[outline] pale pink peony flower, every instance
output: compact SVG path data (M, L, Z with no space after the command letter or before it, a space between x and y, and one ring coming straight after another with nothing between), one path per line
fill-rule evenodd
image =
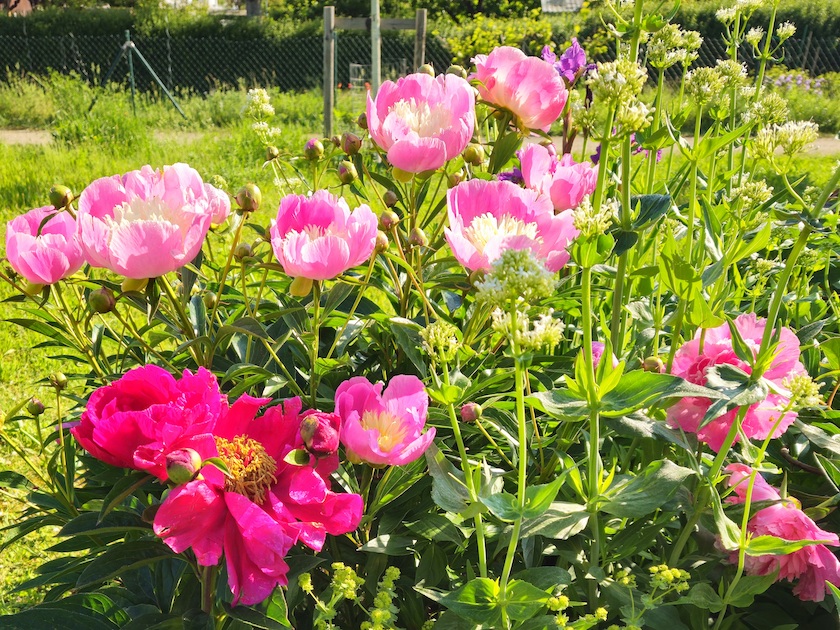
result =
M373 252L378 228L376 216L367 205L361 205L351 212L346 201L333 195L325 190L318 190L310 198L303 195L287 195L281 200L276 219L271 221L270 231L273 250L287 275L294 278L300 277L315 280L331 279L367 260Z
M208 183L204 183L204 189L208 199L209 206L209 210L211 214L211 225L220 225L224 223L230 214L231 210L231 203L230 198L226 192L215 187Z
M76 223L70 212L58 212L51 206L34 209L7 222L6 239L6 256L13 269L31 283L47 285L52 284L78 271L84 263L84 257L76 232Z
M447 194L449 225L445 230L446 238L455 256L462 265L472 271L480 269L489 271L493 262L509 249L530 249L552 273L563 267L570 257L566 247L579 234L573 224L572 211L564 211L556 216L549 198L506 181L489 181L473 179L450 189Z
M118 380L92 392L78 425L71 429L71 433L85 450L95 457L111 465L147 471L162 481L167 480L166 457L170 452L180 449L191 448L204 457L213 447L212 430L218 416L227 409L226 397L219 392L217 381L211 372L201 367L195 374L185 370L181 379L176 379L165 370L152 364L132 369Z
M476 66L476 72L470 76L470 80L479 80L478 88L480 97L496 106L510 110L526 128L548 131L552 123L560 117L569 95L564 81L551 64L539 58L527 56L517 48L503 46L495 49L488 55L479 55L472 59Z
M342 383L336 391L336 413L341 417L342 423L340 438L347 451L348 458L374 465L401 465L409 463L421 456L431 443L435 435L435 429L431 428L422 434L426 421L428 396L421 381L414 376L400 375L392 378L387 388L382 392L383 383L372 384L365 377L354 377Z
M594 191L597 181L597 173L598 167L587 163L575 163L570 154L563 155L560 159L547 148L537 144L530 144L518 153L525 186L550 197L556 211L570 210L578 207L584 198Z
M730 329L726 323L718 327L706 330L702 354L700 350L700 329L694 339L683 344L675 355L672 373L698 385L705 385L707 381L707 370L715 365L730 364L749 374L751 370L750 366L738 358L733 349ZM670 425L698 435L699 440L708 444L714 451L719 451L737 414L737 409L731 410L702 427L699 426L712 401L704 398L685 397L668 409L667 416ZM755 439L766 439L772 433L772 437L778 437L798 418L795 411L781 412L790 401L786 396L772 392L765 399L750 406L742 423L742 430L747 437ZM785 392L784 379L806 372L799 359L799 340L790 329L782 327L776 356L764 376ZM746 343L755 353L759 349L765 326L765 320L752 314L742 314L735 321L735 325Z
M191 262L200 250L215 213L202 181L197 172L185 164L176 164L155 172L150 166L124 174L95 180L80 195L77 215L78 231L86 260L93 266L106 268L127 278L142 279L161 276Z
M417 73L401 78L396 82L384 81L374 100L368 94L367 113L368 130L374 142L385 151L389 162L401 170L414 173L438 169L448 161L460 155L472 138L475 122L475 100L474 91L466 80L451 74L432 77L424 73Z
M215 566L224 555L234 604L255 605L270 596L277 585L287 585L288 566L284 558L295 542L300 541L316 551L321 551L327 534L340 535L355 530L364 511L360 495L332 492L329 475L338 467L337 455L314 459L307 465L298 466L287 463L284 458L290 451L305 448L301 433L301 400L295 397L267 410L263 416L255 417L259 407L268 400L245 397L245 404L237 407L238 402L216 423L214 453L224 461L230 473L228 478L213 466L204 466L200 478L175 488L162 503L155 517L153 530L176 554L192 548L200 566Z
M840 546L840 540L836 534L823 530L801 510L797 501L790 498L783 500L777 490L768 484L760 475L756 475L751 496L752 501L779 501L779 503L759 510L750 519L747 529L752 536L771 535L788 541L811 540L826 541L826 544L810 545L792 553L784 555L745 556L745 572L750 575L769 575L779 569L778 580L798 581L792 592L804 601L822 601L829 590L826 581L840 587L840 562L835 555L826 545ZM734 487L734 494L728 498L728 503L745 503L751 469L743 464L730 464L726 469L730 474L728 482L730 487ZM734 551L730 556L730 561L737 562L738 554Z

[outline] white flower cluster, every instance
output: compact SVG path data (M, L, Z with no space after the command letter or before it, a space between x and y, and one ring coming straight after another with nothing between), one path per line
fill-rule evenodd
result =
M513 330L511 314L498 308L492 313L492 329L510 339L514 339L518 348L523 351L536 351L544 349L551 350L562 340L565 327L563 320L553 317L553 308L546 313L539 315L535 320L531 320L526 312L516 309L516 330Z
M825 404L822 396L820 393L821 383L816 383L807 373L795 375L784 380L783 384L790 392L790 404L795 409L818 407Z
M635 98L640 95L647 78L647 70L638 64L624 58L611 62L599 62L595 70L591 72L587 84L592 90L597 101L604 101L614 105Z
M423 350L435 361L442 363L449 363L454 360L461 346L461 342L458 337L458 329L453 325L442 320L438 320L428 326L420 333L423 340Z
M267 122L260 121L252 124L251 128L259 138L262 143L266 145L274 144L281 134L281 130L277 127L269 126Z
M688 72L685 79L685 90L689 97L699 106L704 106L717 98L723 91L726 84L725 80L720 71L717 67L701 67Z
M727 196L727 201L731 204L740 203L741 208L748 213L768 201L772 197L773 191L772 187L769 187L764 180L758 180L756 181L745 181L739 186L732 189L731 194ZM749 173L744 176L749 178Z
M680 63L687 68L697 57L697 52L703 40L699 33L695 31L684 31L674 24L669 23L651 35L647 48L647 58L650 65L656 68L664 69Z
M600 209L596 212L592 204L589 196L585 196L578 208L573 211L573 222L574 226L579 232L582 238L597 236L605 233L610 227L618 214L619 208L619 204L618 200L614 199L605 200L601 205Z
M753 27L748 30L745 36L745 40L751 45L755 48L758 49L765 34L765 29L761 27Z
M776 34L782 42L792 37L796 32L796 27L792 22L787 21L782 23L777 27Z
M270 98L266 90L261 88L255 88L248 91L245 109L245 115L258 120L262 120L274 116L275 111L270 102Z
M745 123L752 122L759 126L769 126L782 124L787 120L789 113L787 102L782 96L775 92L764 91L758 99L748 107L742 116Z
M762 159L772 160L773 156L777 149L781 149L782 153L789 157L801 151L809 144L815 141L818 137L818 125L810 121L790 121L783 124L761 129L756 135L754 143L754 150L757 156Z
M508 249L493 264L490 272L483 281L476 283L477 292L476 296L479 301L495 305L506 309L512 303L530 303L552 294L556 284L555 276L545 266L529 249L518 250Z

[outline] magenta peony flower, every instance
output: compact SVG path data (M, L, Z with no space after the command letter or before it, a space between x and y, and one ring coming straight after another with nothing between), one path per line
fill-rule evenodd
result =
M354 377L342 383L336 391L336 412L342 419L341 441L344 445L349 459L366 462L372 465L402 465L412 462L423 454L433 440L435 433L434 427L422 434L426 420L428 403L428 396L421 381L414 376L401 375L393 377L383 394L381 382L373 385L365 377Z
M449 227L445 229L446 238L455 256L462 265L472 271L483 269L489 271L493 262L507 249L529 249L544 262L549 271L556 271L563 267L570 257L566 247L577 235L570 210L556 215L549 199L531 190L523 189L508 181L488 181L475 179L460 184L447 192Z
M220 225L224 223L230 214L231 210L231 203L230 198L227 193L205 182L204 189L208 199L208 205L211 216L211 225Z
M597 181L597 166L584 163L575 163L570 154L563 155L559 160L547 148L537 144L530 144L518 153L523 179L526 186L542 194L549 195L556 211L570 210L578 207L585 197L594 191Z
M706 330L702 354L700 350L700 329L694 339L683 344L675 355L672 373L698 385L705 385L707 381L706 371L715 365L728 364L735 366L747 373L751 373L750 366L738 358L733 349L730 330L726 323L716 328ZM714 451L719 451L737 414L737 409L731 410L702 427L699 426L712 401L703 398L687 397L674 404L667 412L668 423L673 427L680 427L687 432L696 433L699 440L708 444ZM789 402L789 397L776 393L771 393L765 399L750 406L742 423L742 431L748 438L762 439L780 436L796 419L798 413L791 411L785 412L779 422L780 413ZM785 392L784 379L806 372L799 360L799 340L790 329L782 327L776 356L764 376ZM765 320L752 314L742 314L735 321L736 327L747 344L757 353L765 328Z
M254 605L268 598L276 586L287 584L288 566L284 558L298 539L317 552L322 548L327 534L338 535L355 530L364 511L360 495L332 492L328 478L338 465L337 456L320 458L307 465L295 466L284 461L287 454L305 445L301 433L301 399L293 398L255 418L257 411L268 400L246 397L246 404L237 408L237 403L216 423L214 453L224 461L230 473L228 477L212 466L203 467L202 477L175 488L162 503L155 517L153 530L177 554L191 547L200 566L215 566L224 554L234 604Z
M84 263L81 246L76 235L76 223L70 212L58 212L51 206L34 209L7 222L6 241L6 256L13 269L31 283L47 285L52 284L78 271Z
M287 275L294 278L301 277L316 280L332 279L349 269L367 260L373 252L378 228L376 216L367 205L361 205L351 212L345 200L337 197L325 190L319 190L310 197L302 195L287 195L281 200L276 220L272 220L270 228L271 242L275 254Z
M826 540L826 544L810 545L786 555L745 556L745 570L748 575L769 575L779 569L778 580L798 581L792 592L802 600L821 602L829 591L827 581L840 587L840 563L835 555L826 545L840 546L840 540L836 534L823 530L801 510L797 500L789 498L783 500L777 490L768 484L761 476L757 475L753 484L752 501L779 501L779 503L757 511L750 520L747 527L749 533L754 536L771 535L788 541L811 540ZM730 464L726 469L730 474L728 482L735 494L729 497L728 502L737 504L745 502L751 468L742 464ZM731 562L737 562L738 554L734 551L730 556Z
M498 107L510 110L526 128L548 131L552 123L559 118L567 101L568 93L564 80L550 63L536 57L530 57L517 48L503 46L495 49L488 55L479 55L472 59L476 66L476 72L469 77L479 81L478 87L480 98Z
M602 358L606 348L604 342L594 341L592 343L592 355L594 367L598 367ZM618 367L619 361L615 355L611 353L611 364L613 368Z
M212 220L217 212L197 172L185 164L177 164L156 172L146 165L140 170L95 180L80 194L77 218L79 236L86 259L93 266L106 268L128 278L143 279L161 276L190 262L199 252Z
M169 452L190 447L206 458L213 449L212 429L217 417L227 409L226 397L219 392L218 385L212 373L201 367L194 375L185 369L182 378L177 380L162 368L152 365L132 369L114 383L96 390L92 393L78 425L71 429L72 434L91 455L111 465L147 471L162 481L167 479L166 462Z
M367 111L367 123L371 137L377 145L387 152L388 161L397 168L412 173L438 169L448 161L460 155L472 138L475 122L475 100L474 91L466 80L451 74L432 77L424 73L417 73L401 78L396 82L384 81L374 100L368 94Z

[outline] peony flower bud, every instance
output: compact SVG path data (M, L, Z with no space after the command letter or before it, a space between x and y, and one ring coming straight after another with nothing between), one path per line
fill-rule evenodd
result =
M246 242L240 242L236 247L233 254L235 259L241 262L245 258L252 256L252 248L250 244Z
M409 235L409 243L413 246L425 247L428 246L429 241L424 231L418 227L414 227L411 231Z
M88 304L93 312L102 314L110 312L115 308L116 300L112 291L106 287L102 287L95 291L91 292L88 298Z
M355 134L346 131L341 137L341 148L343 152L351 156L357 154L361 148L362 144L362 140Z
M64 373L60 372L55 372L49 376L50 383L57 391L61 391L65 389L68 383L68 379Z
M358 174L355 165L348 160L343 160L338 167L338 177L342 184L350 184L358 178Z
M478 403L472 402L467 402L461 408L460 413L462 421L466 423L473 423L482 416L483 409Z
M218 298L216 294L212 291L208 291L203 294L202 298L206 309L210 309L214 308L218 302Z
M333 144L338 149L341 145L341 136L337 135L333 135L330 139L331 144Z
M316 138L311 138L305 145L303 152L305 158L311 161L319 160L324 155L324 147L322 141Z
M45 407L43 403L36 397L32 397L27 404L26 409L29 414L33 416L39 416L44 413Z
M268 146L266 149L266 161L271 161L275 159L279 156L280 152L278 148L274 146Z
M386 210L381 214L379 221L379 225L381 229L387 232L394 228L398 224L400 220L398 215L394 212L390 210Z
M302 418L300 426L300 433L306 448L309 452L319 457L331 455L337 452L339 441L340 417L333 413L326 413L310 409Z
M464 79L467 79L467 72L462 66L455 64L448 66L445 74L450 74L458 76Z
M243 212L254 212L258 210L261 204L262 195L258 186L253 183L248 183L237 192L235 199Z
M367 115L366 112L362 112L358 117L356 122L359 127L364 130L368 129Z
M178 485L187 483L192 480L202 467L202 459L198 452L191 448L181 448L170 452L166 456L166 472L169 480L173 483Z
M418 73L427 74L432 77L436 75L432 63L427 63L420 66L417 71Z
M377 233L374 251L377 253L388 250L389 245L389 241L388 236L381 230L377 232Z
M49 199L51 204L58 210L68 207L74 199L74 196L72 192L68 187L60 185L55 185L50 188Z
M463 171L459 170L447 176L447 184L448 188L454 188L464 180L464 175Z
M661 373L665 371L665 365L663 361L660 357L656 356L652 356L646 358L643 363L643 367L644 371Z
M398 201L398 198L396 194L393 190L387 190L383 195L383 201L386 206L390 208L396 205Z
M478 166L482 164L485 158L485 153L483 147L478 144L469 144L464 151L463 156L465 162L474 166Z

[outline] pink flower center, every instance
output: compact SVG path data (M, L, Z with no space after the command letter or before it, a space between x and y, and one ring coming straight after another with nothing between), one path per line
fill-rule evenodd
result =
M391 111L413 131L421 137L436 137L451 126L451 112L441 104L437 104L432 107L425 101L418 102L413 98L406 100L400 100L392 106Z
M255 440L241 435L235 437L232 441L216 436L215 440L219 456L228 468L229 473L226 477L225 490L246 496L256 504L260 504L265 500L266 492L276 481L277 462L268 455L263 445Z
M464 236L478 251L483 252L489 242L499 238L514 236L524 236L534 241L538 240L536 223L526 223L522 220L508 215L496 217L488 212L474 218L468 227L464 228Z
M379 433L378 444L380 450L386 453L391 451L395 447L403 442L407 433L408 429L403 420L388 412L380 412L366 411L361 418L361 425L366 430L374 430Z

